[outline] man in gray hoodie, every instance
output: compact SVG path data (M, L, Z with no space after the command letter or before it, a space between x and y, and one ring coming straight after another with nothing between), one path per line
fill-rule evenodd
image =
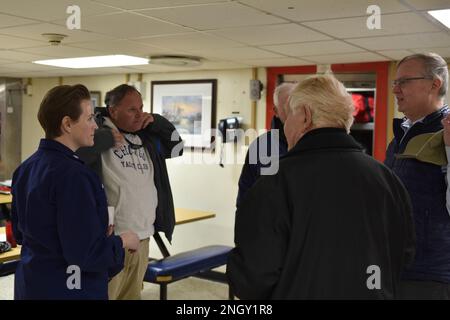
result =
M143 280L148 262L149 250L149 239L155 232L163 231L170 242L175 222L173 200L165 162L166 158L182 155L182 141L174 126L162 116L143 112L143 102L140 94L134 87L124 84L108 92L105 99L107 108L102 110L102 115L97 117L99 129L96 133L94 147L79 150L80 157L97 172L102 179L108 199L108 205L114 213L114 223L115 233L119 233L123 230L131 230L138 234L141 241L138 251L133 254L126 252L124 269L109 282L109 299L139 299Z

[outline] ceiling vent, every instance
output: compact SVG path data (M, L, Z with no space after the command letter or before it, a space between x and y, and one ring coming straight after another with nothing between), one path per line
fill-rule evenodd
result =
M61 44L61 41L68 36L63 34L49 33L45 33L41 35L47 39L50 44L55 46Z
M184 67L191 67L198 66L202 64L202 58L194 56L171 55L156 55L154 56L150 56L149 59L149 63L152 64L171 66Z

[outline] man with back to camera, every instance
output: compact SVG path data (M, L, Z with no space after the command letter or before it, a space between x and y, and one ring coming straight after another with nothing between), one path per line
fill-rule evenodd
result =
M143 103L140 93L132 86L122 84L108 92L105 99L106 109L102 117L97 118L99 128L96 132L94 147L80 150L80 155L100 176L104 184L108 199L108 205L114 208L114 225L116 234L127 227L137 233L141 241L138 251L132 255L126 252L124 270L112 279L109 284L109 299L140 299L143 280L148 263L149 249L149 239L155 232L163 231L170 242L175 222L174 207L165 159L182 154L182 141L174 126L162 116L143 112Z
M275 115L272 119L271 130L256 138L251 144L248 150L239 180L239 187L236 205L238 207L248 190L251 188L261 175L272 173L272 169L278 169L278 162L280 157L287 153L287 143L283 128L287 115L288 102L289 96L296 84L286 82L279 85L275 88L273 96L274 110ZM278 134L274 135L272 130L278 130ZM275 151L274 155L271 151ZM272 146L272 141L275 144ZM266 150L261 150L262 147Z
M398 178L385 166L363 152L362 148L349 134L353 119L353 101L342 84L332 76L314 76L301 82L292 92L289 101L289 112L284 126L289 152L281 159L278 174L261 177L249 191L237 210L235 228L235 247L228 257L227 272L233 292L241 299L392 299L396 297L401 271L411 260L414 249L414 231L411 214L409 196Z

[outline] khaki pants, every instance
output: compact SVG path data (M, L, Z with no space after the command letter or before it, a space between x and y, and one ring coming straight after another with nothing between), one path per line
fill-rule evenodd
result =
M140 241L139 249L136 252L132 253L125 249L124 269L114 277L110 281L108 285L108 295L110 300L141 300L141 291L143 287L143 279L148 265L149 247L149 239L145 239Z

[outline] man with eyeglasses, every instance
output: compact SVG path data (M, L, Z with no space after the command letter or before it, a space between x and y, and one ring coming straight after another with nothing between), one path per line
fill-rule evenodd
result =
M107 93L105 100L106 108L100 108L103 112L97 119L99 129L95 132L94 147L79 150L80 157L97 172L102 179L107 196L108 206L114 208L114 232L119 235L124 229L133 231L139 236L140 242L139 248L135 253L125 252L124 269L109 282L108 290L109 300L140 299L144 275L148 264L149 248L149 239L155 232L162 231L170 242L175 222L174 207L165 159L182 154L182 141L174 126L166 119L160 115L143 112L143 103L141 95L134 87L122 84Z
M446 178L447 164L437 161L437 154L444 151L443 143L425 157L425 150L430 147L427 137L443 129L442 121L450 111L444 101L448 87L448 69L446 61L437 54L427 53L407 56L398 63L397 67L396 78L393 82L393 92L396 98L398 110L405 115L405 119L394 119L393 127L394 137L387 150L385 164L393 170L403 182L411 197L416 231L416 250L414 262L404 270L398 296L402 299L450 299L450 211L446 208L450 206L450 193L447 193L447 182ZM412 154L410 150L418 151ZM443 140L440 136L438 142ZM450 152L447 156L450 160Z

